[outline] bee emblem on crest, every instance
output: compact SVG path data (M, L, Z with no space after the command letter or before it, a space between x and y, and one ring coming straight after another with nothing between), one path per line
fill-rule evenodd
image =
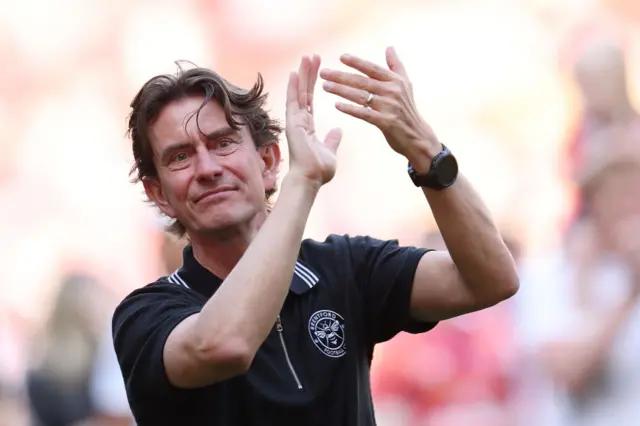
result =
M309 322L309 330L311 339L317 348L326 355L333 358L337 358L341 357L346 353L345 336L345 329L344 320L342 316L335 312L330 310L320 310L311 315Z

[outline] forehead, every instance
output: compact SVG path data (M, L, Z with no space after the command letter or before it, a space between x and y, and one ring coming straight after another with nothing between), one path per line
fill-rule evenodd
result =
M200 111L198 116L196 117L195 113L202 104L204 97L200 96L189 96L171 102L164 107L160 112L157 118L149 128L150 138L153 144L156 149L165 144L173 142L182 142L188 140L195 140L201 137L197 127L206 134L222 128L229 127L224 111L217 101L213 100L207 103Z

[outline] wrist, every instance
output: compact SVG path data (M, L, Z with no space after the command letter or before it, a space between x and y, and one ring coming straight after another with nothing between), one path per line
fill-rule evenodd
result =
M322 185L321 183L297 173L289 171L285 176L282 182L282 192L293 192L302 196L315 198Z
M293 218L306 220L314 203L318 192L317 185L314 185L303 177L293 175L289 173L283 178L277 200L271 212L277 216L282 213L290 222Z
M432 141L415 144L405 156L415 171L420 174L425 174L429 172L434 157L442 151L442 145L438 142L433 143Z

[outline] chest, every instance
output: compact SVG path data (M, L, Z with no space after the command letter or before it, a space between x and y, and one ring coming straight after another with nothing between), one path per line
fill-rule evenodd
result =
M244 374L212 386L204 392L198 393L198 398L189 400L187 405L203 413L206 418L216 418L215 424L269 425L274 424L336 425L357 424L373 425L373 408L371 404L368 351L364 347L358 329L356 316L345 301L317 300L306 295L302 299L289 298L265 341L258 351L249 370Z
M240 379L247 389L274 403L286 403L303 404L321 398L325 394L345 387L345 383L358 379L352 375L363 366L368 367L368 352L364 344L363 336L358 331L361 327L358 307L346 292L333 292L320 282L317 287L303 295L289 295L267 338L259 350L248 372Z

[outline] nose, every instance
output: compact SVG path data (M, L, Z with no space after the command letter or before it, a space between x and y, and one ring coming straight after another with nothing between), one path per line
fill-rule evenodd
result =
M215 155L207 149L199 149L196 154L196 178L199 180L211 180L222 175L223 169Z

